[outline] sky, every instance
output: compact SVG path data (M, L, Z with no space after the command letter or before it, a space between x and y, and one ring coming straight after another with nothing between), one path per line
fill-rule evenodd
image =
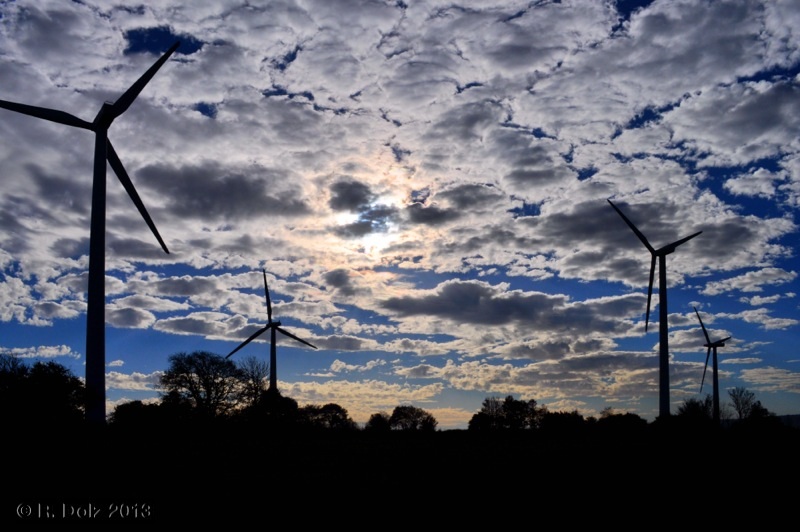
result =
M0 99L66 111L91 123L104 101L114 102L177 40L182 44L109 131L109 137L171 253L165 254L110 168L107 177L106 313L107 411L130 400L158 401L158 381L173 354L206 351L225 356L267 322L262 269L267 271L274 319L318 349L278 336L278 389L301 405L337 403L357 422L407 403L433 414L440 429L465 428L487 397L531 399L550 410L598 416L605 408L654 420L659 412L658 270L645 332L650 254L607 200L620 208L656 249L702 230L667 257L671 411L711 393L711 363L703 380L707 353L695 306L712 340L732 336L718 351L721 401L732 387L746 387L773 414L800 414L800 327L798 270L800 185L800 4L792 1L480 1L352 0L212 1L0 0ZM0 353L63 364L82 378L85 373L87 276L94 134L0 108ZM268 334L230 357L269 360Z

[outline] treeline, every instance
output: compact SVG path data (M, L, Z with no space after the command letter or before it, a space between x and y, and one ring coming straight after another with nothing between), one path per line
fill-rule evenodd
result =
M486 500L528 512L532 501L538 511L549 506L544 496L559 504L580 494L617 506L623 498L612 484L623 479L625 504L651 504L666 478L689 479L712 470L719 485L771 486L776 474L791 478L798 469L796 451L800 442L800 429L787 428L747 393L743 394L743 417L724 430L713 425L706 400L689 400L667 420L647 421L635 414L606 409L597 417L585 417L578 412L552 412L533 401L488 396L465 430L438 430L436 418L421 408L405 405L371 415L363 427L353 421L345 409L334 403L304 406L264 387L266 366L251 360L234 364L217 355L202 352L174 355L160 382L162 394L156 403L133 401L117 405L103 428L83 422L83 383L55 361L29 365L0 354L0 425L4 430L0 450L10 463L5 481L14 494L0 509L16 519L21 504L36 503L35 508L108 508L123 502L145 511L148 522L204 523L242 518L264 519L269 512L301 508L299 517L329 515L329 509L371 508L418 517L421 500L434 494L457 497L474 511Z
M336 403L299 405L295 400L265 386L269 372L268 364L254 357L245 358L237 363L219 355L202 350L191 353L180 353L170 356L168 368L160 378L161 400L156 403L131 402L118 405L109 417L110 424L124 426L172 423L216 423L223 422L257 425L262 428L279 428L285 430L322 429L332 431L354 431L362 428L351 417L346 409ZM431 414L420 408L409 405L399 405L391 412L375 412L362 429L374 432L397 430L431 432L437 429L438 422Z
M160 379L161 398L156 402L131 401L118 405L109 416L109 426L136 429L227 424L268 429L382 433L399 431L425 433L438 432L438 422L433 415L421 408L410 405L397 405L392 412L375 412L362 427L353 420L346 409L336 403L299 405L295 400L266 387L269 365L253 357L235 362L212 352L197 351L192 353L179 353L169 357L169 366ZM656 425L695 430L714 428L711 397L687 399L669 419L650 423L636 414L605 409L596 417L585 417L576 410L552 412L534 400L518 400L509 395L504 398L488 396L467 424L469 433L543 433L579 437L591 431L604 432L635 433ZM29 365L11 355L0 355L0 418L5 426L18 425L59 427L83 424L84 386L67 368L55 362L39 362ZM736 388L728 391L731 403L722 407L724 427L773 429L784 427L779 418L765 408L748 389Z

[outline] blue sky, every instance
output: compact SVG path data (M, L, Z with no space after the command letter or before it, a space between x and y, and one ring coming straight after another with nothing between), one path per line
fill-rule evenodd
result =
M706 353L695 306L713 338L732 337L720 351L720 388L746 387L775 414L800 414L800 368L797 271L800 152L800 6L795 2L447 2L429 1L147 2L0 2L0 99L58 109L91 121L104 101L114 101L177 39L181 46L108 133L171 253L165 255L115 177L108 171L106 282L107 411L122 401L158 399L157 381L171 354L204 350L225 355L266 322L262 268L268 273L275 320L320 349L314 351L285 337L279 339L277 372L280 391L303 404L338 403L358 422L403 403L431 411L442 428L463 428L487 396L533 399L553 411L576 410L589 417L608 407L652 420L658 413L658 296L656 283L648 332L644 328L650 255L606 200L619 206L656 248L702 230L667 258L671 411L687 399L699 398ZM86 294L93 134L0 109L0 351L35 360L55 360L84 376ZM233 356L268 358L268 344L257 340Z

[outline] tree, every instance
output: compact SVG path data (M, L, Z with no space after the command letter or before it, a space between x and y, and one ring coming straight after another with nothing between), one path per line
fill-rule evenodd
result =
M135 400L116 405L109 417L110 425L115 426L129 428L143 428L152 425L161 421L161 406L156 403L145 403L140 400Z
M509 395L503 400L496 397L488 397L483 401L481 410L472 417L468 424L468 429L479 430L492 430L505 429L516 430L537 428L543 412L537 405L535 400L524 401L515 399Z
M584 429L587 424L585 418L576 410L569 412L564 411L560 412L550 412L543 410L540 425L541 430L552 434L569 435L574 435Z
M242 395L242 399L246 406L255 406L261 398L263 394L267 389L267 381L269 374L269 363L253 356L249 356L239 361L238 366L242 373L243 386Z
M306 405L300 409L300 417L302 421L311 427L333 430L355 430L358 426L349 416L347 410L337 404L329 403L323 406L315 405Z
M431 414L420 408L409 405L396 406L391 415L389 421L390 427L394 430L431 432L435 430L438 423Z
M486 397L482 404L481 410L472 416L468 423L468 429L473 430L498 430L505 427L502 401L497 397Z
M756 401L754 393L742 387L738 387L732 389L728 392L739 420L746 419L750 416Z
M200 418L213 418L227 414L240 405L245 387L245 379L242 371L231 361L219 355L203 351L197 351L190 354L179 353L169 357L169 367L160 380L160 387L166 391L165 397L171 397L171 401L182 400L189 401Z
M676 415L688 419L699 421L711 421L713 418L713 399L708 393L702 401L696 398L690 398L684 401L683 404L678 407Z
M243 416L251 422L256 424L259 428L269 428L285 430L291 430L297 427L301 422L301 418L300 409L296 400L289 397L285 397L276 389L271 389L267 388L261 394L257 402L247 408L243 412Z
M600 419L596 421L596 426L603 430L612 431L616 433L627 433L633 431L644 430L647 426L647 421L636 414L628 412L624 413L614 413L612 409L608 408L601 411Z
M364 428L366 431L383 433L391 431L390 415L386 412L379 412L371 415Z
M48 425L53 426L61 426L80 423L83 419L83 411L85 386L67 367L53 361L37 362L30 367L15 357L3 354L0 358L0 413L5 423Z
M503 401L503 410L506 427L510 429L533 429L538 427L543 411L537 407L537 402L533 399L526 401L520 400L516 400L510 395Z

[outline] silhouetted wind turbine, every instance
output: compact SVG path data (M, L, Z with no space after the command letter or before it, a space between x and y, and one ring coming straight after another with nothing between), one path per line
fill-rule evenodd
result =
M648 329L650 308L656 261L658 258L659 266L659 347L660 351L659 372L659 386L660 390L659 405L659 416L665 418L670 415L669 390L669 360L668 337L667 289L666 266L666 256L674 252L678 246L699 235L702 231L693 234L658 249L653 248L641 232L622 212L609 198L608 203L614 208L651 254L651 264L649 278L645 332Z
M92 122L87 122L67 112L0 100L0 107L31 116L70 126L89 130L95 133L94 162L91 209L86 348L86 420L95 423L105 423L105 288L106 176L106 161L110 165L165 252L169 252L108 138L108 130L114 120L127 110L145 86L181 43L177 42L166 52L114 103L105 102Z
M719 424L720 420L719 388L718 385L718 370L717 347L725 347L725 341L729 340L731 336L712 342L695 306L694 309L703 331L706 341L707 355L700 389L701 393L709 360L709 355L713 354L713 393L712 397L713 411L713 419L715 424Z
M268 330L271 332L270 347L270 380L268 392L277 392L276 361L276 332L280 332L285 335L313 348L317 350L317 347L306 341L290 333L281 327L281 321L272 321L272 309L265 270L262 269L264 280L265 293L268 317L267 325L257 331L227 355L226 358L230 357L249 343Z

